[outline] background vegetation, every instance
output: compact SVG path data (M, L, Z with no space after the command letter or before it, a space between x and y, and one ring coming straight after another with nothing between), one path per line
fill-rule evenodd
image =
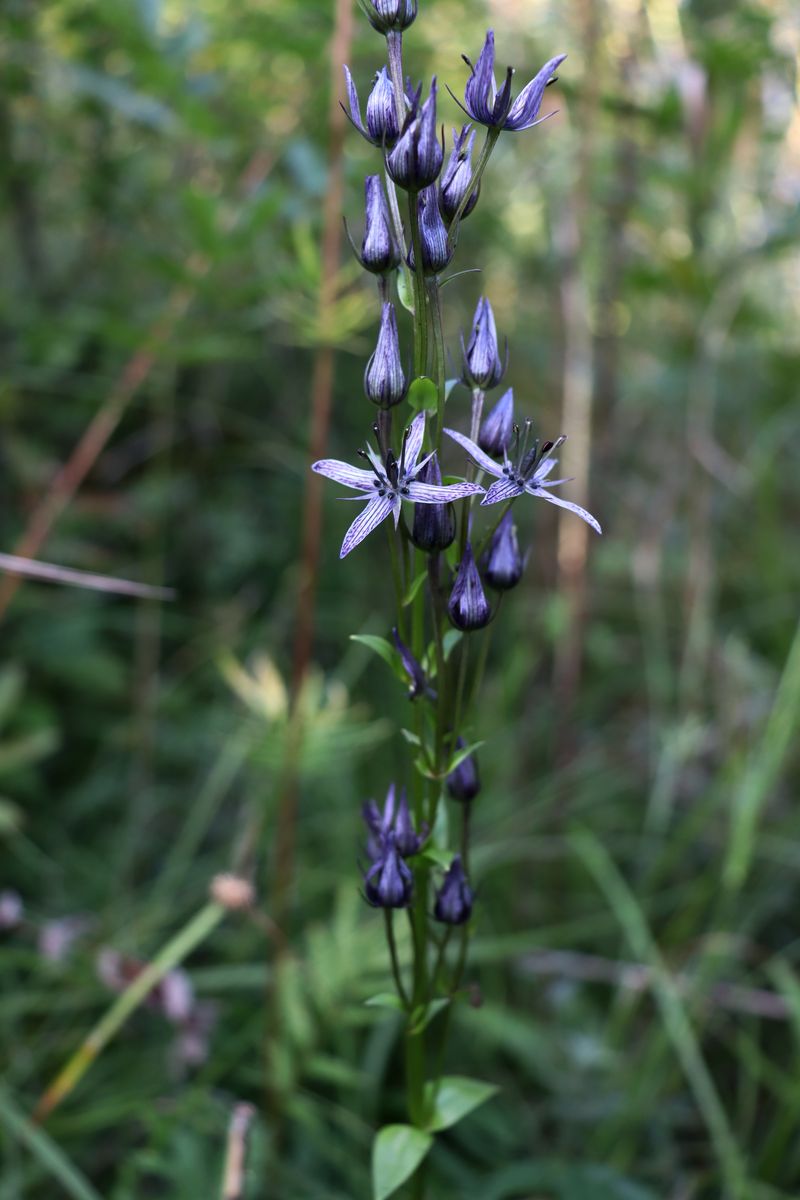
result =
M321 268L322 206L328 187L331 2L285 0L7 0L1 5L0 189L2 195L0 549L10 551L40 527L45 560L174 587L178 598L165 604L29 583L1 597L0 768L2 863L0 982L2 1198L217 1196L232 1105L256 1104L246 1195L338 1200L367 1196L371 1132L400 1110L395 1016L362 1002L388 985L379 923L358 896L359 803L402 769L405 699L382 662L348 634L384 631L386 573L378 545L337 563L344 516L326 493L313 661L289 716L312 374L326 345L338 345L330 448L344 457L361 441L370 418L360 379L376 326L377 300L343 253L335 280ZM795 94L800 21L792 1L420 0L425 13L406 38L413 71L459 89L488 24L496 27L499 57L524 71L563 49L558 116L540 129L503 139L460 242L460 266L482 266L445 290L450 350L484 289L509 340L514 393L548 435L569 429L569 465L607 532L589 547L550 511L527 512L528 574L507 603L481 708L483 793L475 809L479 899L470 998L454 1016L450 1069L496 1081L501 1095L436 1144L432 1194L479 1200L785 1200L800 1193L800 1010L796 740L800 707L798 426L800 125ZM258 911L227 916L185 961L194 1001L140 1006L56 1108L32 1123L39 1097L111 1003L109 951L146 962L204 905L212 875L237 863L254 867ZM358 229L370 150L351 130L346 139L345 211ZM382 43L359 18L348 55L364 95ZM56 474L89 428L85 476L72 494ZM443 91L442 120L455 124L459 112Z

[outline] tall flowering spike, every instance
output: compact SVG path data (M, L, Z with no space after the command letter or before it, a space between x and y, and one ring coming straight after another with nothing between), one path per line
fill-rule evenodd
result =
M436 125L436 106L437 84L434 76L428 98L420 108L418 94L414 96L399 139L386 160L387 171L397 185L409 191L419 191L435 182L441 169L443 158L443 150L438 137Z
M476 131L467 125L462 128L460 133L454 128L453 133L453 149L447 164L439 180L439 206L445 220L449 223L453 220L466 193L472 177L472 154ZM479 197L480 184L467 201L461 216L462 221L474 209Z
M514 71L509 66L502 87L498 90L494 74L495 47L493 30L489 30L479 57L475 65L465 58L471 73L466 85L463 108L473 120L490 128L512 131L520 131L541 123L537 119L546 87L554 80L554 73L567 56L558 55L548 61L512 102L511 87Z
M450 925L461 925L468 921L472 913L474 896L464 871L460 855L455 855L446 873L442 884L436 895L434 907L434 917L438 922Z
M513 389L508 389L497 402L482 422L478 436L478 446L488 454L494 457L501 457L507 452L512 438L514 420L513 401Z
M473 631L484 627L490 619L491 609L486 599L471 545L468 541L453 584L447 610L451 621L455 627L465 632Z
M409 698L413 700L424 694L428 691L427 682L422 667L409 648L400 638L397 628L395 626L392 630L392 637L405 671L409 678L410 683L409 692Z
M447 791L451 798L458 801L468 803L479 794L481 787L477 763L474 755L467 755L446 778ZM456 749L460 750L465 747L464 738L458 737L456 743Z
M370 175L365 178L365 231L361 246L359 260L365 269L375 274L384 274L400 265L400 252L394 237L387 203L380 175Z
M452 258L454 251L439 209L436 187L432 185L418 193L417 200L419 215L421 250L423 268L425 275L437 275L446 268ZM408 254L408 263L411 269L415 269L413 246Z
M356 86L349 68L345 64L344 68L351 122L362 136L373 145L389 148L395 144L400 132L398 124L393 87L386 66L377 72L366 108L366 127L362 119L360 103Z
M364 887L366 899L373 907L392 908L405 908L410 904L413 891L413 877L410 869L405 863L397 847L395 833L390 830L385 837L380 857L371 866L364 879Z
M446 550L454 540L456 532L456 518L452 503L436 505L430 504L415 506L412 533L412 542L419 548L431 554ZM442 479L437 455L434 453L419 473L418 479L422 482L441 487Z
M367 364L364 377L364 389L367 396L372 402L382 408L387 409L397 404L405 397L406 383L400 357L399 336L395 308L391 302L385 302L382 306L380 328L376 347Z
M499 591L509 590L517 585L523 575L524 563L519 548L516 528L511 513L507 512L501 521L492 537L485 560L484 578L491 587Z
M464 353L464 369L466 382L471 386L485 390L493 387L500 382L505 370L505 366L499 355L496 326L493 311L487 298L481 296L476 307L470 337Z
M418 6L417 0L358 0L361 7L374 29L383 34L395 31L403 31L411 25L417 16Z

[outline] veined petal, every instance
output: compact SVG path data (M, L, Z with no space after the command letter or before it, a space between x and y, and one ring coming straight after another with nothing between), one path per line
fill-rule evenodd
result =
M558 506L566 509L576 514L594 529L598 534L602 533L601 526L593 516L586 510L577 504L555 496L544 490L528 484L527 490L531 495L542 498Z
M408 484L408 499L416 503L442 504L472 495L481 493L485 490L477 484L466 482L440 486L415 482Z
M372 490L376 477L370 472L353 466L340 460L325 459L312 463L312 470L348 487L360 490Z
M445 427L444 432L465 449L470 457L481 470L497 478L502 476L503 468L480 449L480 447L465 435Z
M369 136L364 126L361 113L359 100L355 83L347 64L343 68L345 74L351 120L355 127L364 137L369 139Z
M404 465L404 474L407 476L414 473L418 457L423 443L425 427L425 412L420 412L412 421L405 446Z
M557 463L557 459L548 457L541 461L535 472L535 481L544 481Z
M371 499L349 528L345 536L340 553L340 560L348 554L388 517L394 506L393 501L387 497L376 497Z
M504 478L491 485L481 503L483 507L512 499L522 494L525 489L523 485L513 480Z
M494 77L494 30L488 30L485 42L465 89L465 105L472 118L484 124L492 124L492 110L496 89Z
M521 91L509 109L504 127L509 130L518 131L530 127L536 119L548 82L557 68L567 56L562 54L550 59L537 74Z

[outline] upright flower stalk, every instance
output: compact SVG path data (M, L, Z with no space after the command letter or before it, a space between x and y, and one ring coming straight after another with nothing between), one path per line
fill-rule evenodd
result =
M363 504L344 535L340 556L371 552L379 559L386 553L385 542L369 536L382 524L388 537L395 604L379 651L393 665L410 704L409 760L403 779L389 780L383 811L372 800L362 808L367 830L362 890L368 906L383 909L389 965L404 1018L408 1123L422 1135L435 1125L450 1010L459 999L472 923L480 917L480 894L469 875L472 804L491 804L491 784L479 771L474 709L489 651L489 634L505 596L524 576L527 511L511 512L520 497L532 496L569 509L600 533L592 514L549 490L569 481L551 479L562 437L536 437L530 419L517 420L511 388L492 400L484 418L484 401L506 375L508 347L501 354L490 298L479 296L470 334L462 343L462 389L452 391L445 430L445 344L441 300L442 276L455 254L459 222L478 204L482 177L499 136L537 126L546 89L564 56L553 56L514 99L510 67L499 91L494 76L494 38L491 30L468 80L462 105L471 122L453 133L453 147L445 166L443 136L438 125L436 79L426 89L405 79L402 32L417 17L417 0L359 0L371 24L386 40L386 62L377 69L363 122L354 78L345 69L351 121L382 158L384 183L376 172L365 180L366 233L355 256L378 281L378 330L364 375L365 405L365 445L356 450L362 464L326 458L312 468L353 492ZM412 313L413 379L404 372L402 305ZM376 1137L374 1161L399 1152L392 1125ZM425 1172L417 1152L407 1166L417 1200L425 1195ZM484 124L487 136L473 166L474 124ZM409 926L407 961L399 934L405 920ZM409 270L413 284L413 304L408 294ZM545 506L532 507L543 518Z

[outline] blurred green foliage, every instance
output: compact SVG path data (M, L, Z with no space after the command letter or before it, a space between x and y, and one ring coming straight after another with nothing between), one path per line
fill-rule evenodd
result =
M163 607L26 583L4 618L0 686L0 884L23 896L24 924L0 934L0 1027L7 1093L0 1094L1 1200L81 1193L71 1170L112 1200L216 1194L231 1103L250 1098L265 1114L252 1133L248 1194L329 1200L366 1196L372 1130L401 1116L396 1016L362 1002L388 986L380 926L358 898L359 804L402 768L405 698L382 663L347 635L385 632L386 577L379 545L340 567L341 506L327 502L313 672L306 687L290 955L275 972L274 945L257 924L232 916L187 965L197 995L217 1006L207 1059L181 1068L171 1026L144 1007L39 1133L26 1114L111 1000L94 967L103 945L145 960L203 902L211 876L231 863L246 829L259 829L257 890L267 903L275 868L272 829L292 750L285 703L295 609L313 350L330 336L339 344L331 449L347 456L371 421L360 380L378 318L374 294L343 257L332 328L319 323L321 206L327 183L329 2L280 0L5 0L0 58L0 224L4 269L0 289L0 547L11 550L55 475L134 357L161 332L152 367L42 554L51 561L175 586L179 600ZM564 393L577 385L591 411L591 505L607 531L587 560L583 630L570 619L552 512L526 512L522 534L533 549L525 581L504 607L479 717L485 790L475 810L479 912L470 979L476 1004L457 1007L449 1070L496 1081L502 1094L438 1140L430 1165L438 1198L597 1200L787 1200L800 1190L800 1017L796 912L800 842L795 747L800 709L798 475L800 117L796 106L797 14L791 3L502 0L426 0L407 41L412 71L462 87L462 51L475 58L488 22L520 73L563 48L559 116L539 129L502 140L460 241L456 268L482 267L444 290L450 352L484 289L509 340L515 397L547 433L559 431ZM347 141L347 215L357 229L371 150L353 133ZM75 914L92 922L62 962L42 954L41 928ZM364 96L382 44L362 21L350 59ZM580 644L583 664L574 696L552 664ZM442 120L460 120L446 95Z

